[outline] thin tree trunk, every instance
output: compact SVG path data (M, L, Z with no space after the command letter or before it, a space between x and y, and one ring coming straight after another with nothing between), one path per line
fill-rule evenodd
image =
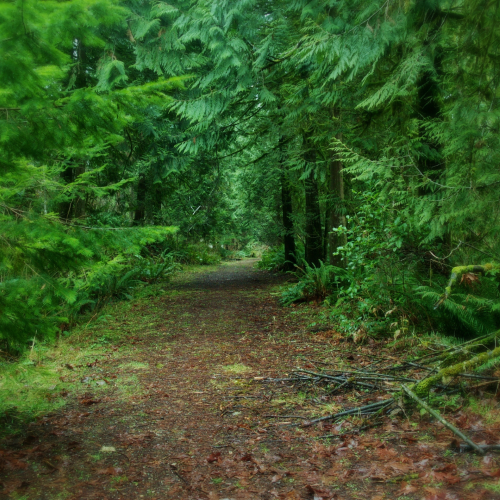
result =
M318 186L317 181L314 176L314 171L311 171L309 175L305 180L306 229L305 256L306 262L310 265L318 266L323 256L322 233ZM305 158L308 163L315 163L316 159L316 152L307 137L304 143L306 149Z
M87 74L85 70L85 65L86 51L80 39L74 39L73 43L72 58L75 64L73 70L73 76L74 80L72 86L77 89L86 87L87 83ZM59 214L61 218L65 220L84 217L86 209L86 202L84 198L77 195L70 200L62 202L59 207ZM61 177L64 181L66 185L74 182L81 174L85 172L85 163L82 159L82 164L76 167L72 167L67 169L61 173Z
M331 209L329 208L327 203L327 206L324 214L323 237L323 255L325 259L325 261L328 261L328 257L329 235L329 229Z
M292 270L296 264L295 251L295 244L293 220L293 212L291 192L288 177L283 169L282 171L281 184L282 212L284 232L284 239L285 263L284 270Z
M417 83L418 87L417 108L419 118L424 119L436 119L440 116L439 95L438 85L433 74L429 70L420 77ZM420 132L422 143L425 147L426 151L422 151L417 160L420 172L432 181L437 181L444 172L440 158L440 145L433 140L426 139L424 135L425 133L422 129ZM424 196L433 192L432 183L430 181L425 185L419 187L419 195ZM440 66L440 62L436 61L437 66Z
M60 203L59 208L59 215L62 220L67 220L84 217L86 212L86 199L76 194L72 199ZM73 183L81 174L85 173L85 166L84 164L77 167L69 168L62 172L61 176L66 185Z
M333 202L330 209L329 226L329 264L339 267L345 266L340 256L334 255L338 247L346 245L346 239L345 235L340 235L332 230L346 225L344 202L344 184L342 171L343 167L342 163L339 158L334 158L330 165L330 173L329 186L330 194L333 198ZM340 134L337 138L341 140L342 136Z
M140 174L137 189L136 205L135 209L134 218L134 225L140 225L144 222L145 216L146 187L146 179L144 174Z
M85 217L86 213L86 199L78 194L77 194L73 201L73 218L77 219ZM85 166L85 162L82 162L82 164L74 169L74 180L76 180L80 175L84 174L86 170Z

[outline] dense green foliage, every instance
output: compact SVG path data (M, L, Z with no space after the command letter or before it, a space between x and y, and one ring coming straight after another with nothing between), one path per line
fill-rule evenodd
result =
M99 297L99 283L125 290L126 285L108 283L101 273L131 279L139 279L130 260L148 258L147 244L164 239L177 226L179 241L172 239L152 253L168 250L181 261L210 263L255 241L282 249L264 255L263 267L296 271L298 285L285 292L284 302L326 298L340 326L348 332L361 324L407 331L409 325L463 335L499 327L499 294L496 273L466 275L438 310L434 308L454 266L498 262L500 173L500 8L495 0L407 0L403 2L363 0L280 1L175 0L169 3L156 1L80 0L57 2L0 1L0 104L1 338L24 342L41 330L52 333L67 314L58 309L64 302L73 312Z

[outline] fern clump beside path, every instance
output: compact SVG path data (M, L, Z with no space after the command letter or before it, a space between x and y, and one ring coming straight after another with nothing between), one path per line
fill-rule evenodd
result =
M384 409L388 391L357 387L344 393L322 390L321 383L285 382L298 376L293 371L320 373L321 366L332 365L359 372L378 360L394 360L393 353L382 342L365 345L352 345L330 329L328 323L317 323L317 310L304 304L291 308L282 308L274 294L286 278L253 269L253 258L198 272L181 274L172 285L153 288L154 294L105 308L99 321L73 334L71 345L34 353L33 367L44 367L53 375L55 387L46 389L47 408L39 408L39 418L16 434L4 437L0 447L0 467L4 496L17 499L144 498L166 499L270 498L500 498L497 490L498 462L493 454L480 461L472 454L458 454L449 449L453 433L437 425L424 414L402 419L395 413L365 416L347 411L362 404ZM489 443L500 429L500 413L494 401L476 401L465 411L458 396L436 401L448 419L465 429L473 429L475 441ZM308 425L314 418L345 410L347 420ZM18 395L19 409L13 403L3 422L13 422L23 409ZM22 399L32 389L19 385ZM61 402L46 412L54 398ZM393 385L388 375L387 388Z

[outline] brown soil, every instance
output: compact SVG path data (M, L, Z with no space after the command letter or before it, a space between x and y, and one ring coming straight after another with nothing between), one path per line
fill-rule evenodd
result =
M494 456L480 457L450 453L451 432L417 415L413 424L402 415L384 417L379 426L363 432L329 440L314 439L325 434L336 434L350 428L351 423L303 427L296 423L328 412L323 405L328 403L331 412L388 397L385 393L361 394L355 392L329 397L322 393L284 383L263 383L261 377L284 377L296 366L316 368L318 363L347 361L358 367L374 362L373 353L379 354L383 346L374 343L360 347L345 343L325 327L314 334L307 326L311 321L307 307L282 308L270 291L287 278L253 270L253 261L248 260L221 266L218 270L175 285L167 295L140 301L107 328L121 330L121 340L109 348L124 354L103 359L94 367L111 387L103 396L96 395L91 386L84 396L70 397L66 407L31 424L25 433L5 440L0 453L0 464L5 498L28 499L319 499L429 499L500 498L499 494L483 487L497 483L498 470ZM484 427L475 415L458 413L447 416L454 421L462 418L462 428L475 430L478 443L496 431ZM126 397L111 385L124 373L136 376L138 387ZM144 320L144 329L132 331L129 324ZM101 451L104 445L113 451Z

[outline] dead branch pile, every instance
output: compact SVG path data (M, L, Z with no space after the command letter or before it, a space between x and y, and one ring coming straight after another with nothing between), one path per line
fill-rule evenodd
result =
M324 397L350 391L369 396L376 393L385 392L390 396L377 402L352 408L348 408L334 414L321 417L303 423L302 427L308 427L320 422L328 421L332 422L341 420L351 416L359 416L367 418L373 423L373 419L385 413L389 413L401 406L406 398L422 407L465 442L461 449L484 453L485 449L472 441L459 430L444 419L437 411L432 409L421 397L426 396L432 391L444 394L463 392L471 388L477 387L478 382L484 381L488 384L500 383L500 378L483 375L482 373L493 361L500 358L500 347L497 347L500 339L500 331L451 347L436 349L418 357L411 357L398 364L393 364L382 366L379 362L360 369L330 366L322 361L313 364L321 368L310 369L296 368L284 378L258 378L264 383L291 385L296 388L308 388L322 391Z

